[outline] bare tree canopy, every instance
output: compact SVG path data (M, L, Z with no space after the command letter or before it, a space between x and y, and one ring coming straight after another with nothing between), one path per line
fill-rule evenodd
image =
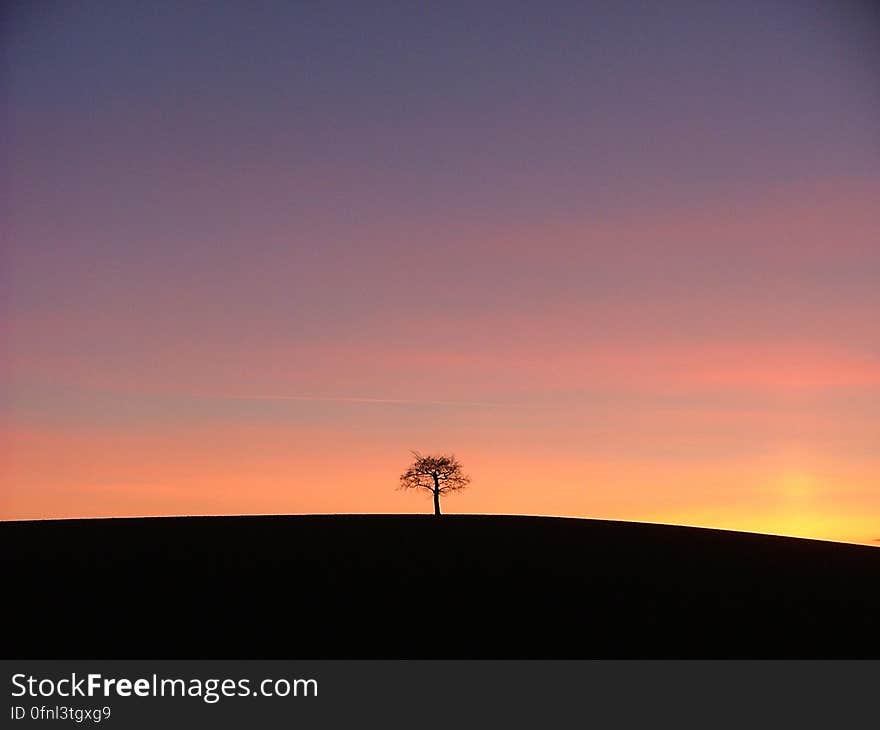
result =
M435 515L440 516L440 495L460 490L466 487L471 481L470 477L464 474L462 464L452 454L430 455L423 455L416 451L412 451L414 461L400 477L400 489L423 489L433 494L434 510Z

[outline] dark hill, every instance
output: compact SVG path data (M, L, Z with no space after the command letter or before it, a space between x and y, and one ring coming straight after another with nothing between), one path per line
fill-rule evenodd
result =
M0 522L4 606L3 651L7 658L139 658L740 657L880 657L880 551L875 548L705 529L558 518L457 516L374 516L212 517Z

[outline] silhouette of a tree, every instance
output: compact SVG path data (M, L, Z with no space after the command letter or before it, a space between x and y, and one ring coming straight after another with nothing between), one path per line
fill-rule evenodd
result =
M441 516L440 501L440 496L447 493L460 490L466 487L471 481L470 477L464 474L460 462L452 455L441 454L436 456L428 455L421 455L418 451L413 451L414 461L401 476L399 489L423 489L433 494L434 516Z

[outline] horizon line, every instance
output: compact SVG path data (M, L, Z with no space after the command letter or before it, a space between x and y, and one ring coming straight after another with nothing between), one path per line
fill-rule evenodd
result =
M867 542L856 542L831 538L811 537L786 533L766 532L744 529L697 524L653 521L538 513L518 513L455 512L445 513L440 517L472 516L485 517L534 517L606 522L615 522L629 524L688 528L816 541L847 545L858 545L880 548L880 539L872 539ZM276 517L369 516L422 517L436 518L433 514L426 512L310 512L308 513L235 513L165 514L142 514L80 517L8 518L0 518L0 523L93 520L208 518L227 517L236 518L259 517Z

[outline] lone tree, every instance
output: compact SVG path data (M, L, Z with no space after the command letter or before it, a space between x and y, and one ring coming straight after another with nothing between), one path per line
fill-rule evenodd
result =
M462 466L454 456L442 454L435 456L428 455L424 456L413 450L414 461L401 476L399 489L424 489L433 494L434 512L435 516L441 516L440 501L441 494L460 490L466 487L471 481L470 477L463 473Z

